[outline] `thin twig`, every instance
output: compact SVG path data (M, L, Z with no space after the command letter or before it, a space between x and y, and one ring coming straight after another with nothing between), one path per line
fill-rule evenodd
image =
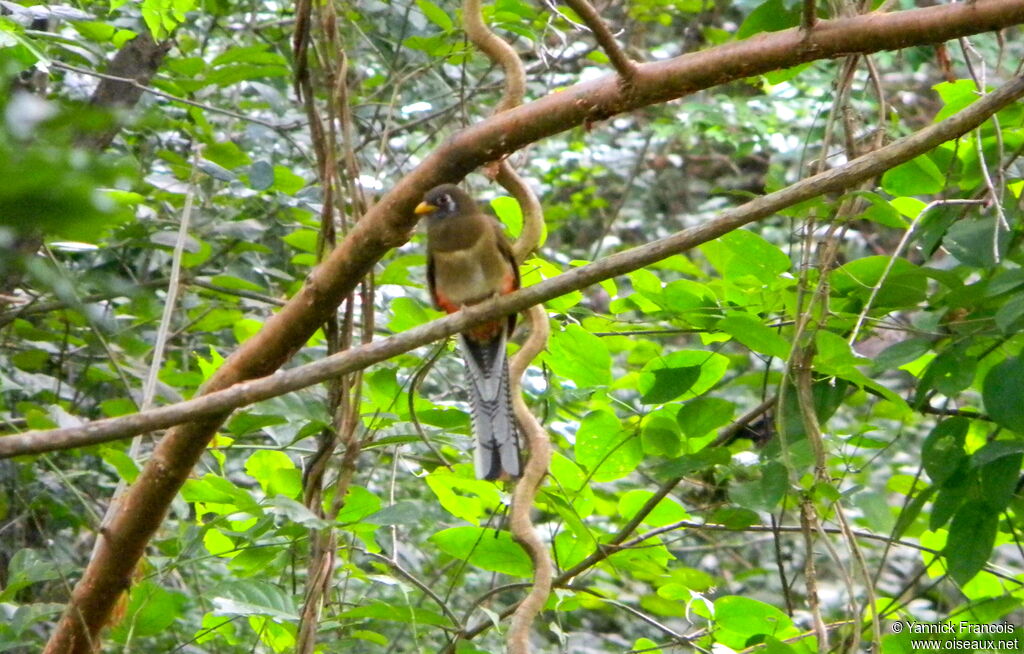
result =
M588 0L565 0L566 4L583 20L588 29L593 33L596 41L603 50L622 79L628 85L637 74L637 64L627 56L618 44L609 28Z

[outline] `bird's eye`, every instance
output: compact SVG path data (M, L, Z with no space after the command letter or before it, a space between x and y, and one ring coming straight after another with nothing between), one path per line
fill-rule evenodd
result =
M448 208L452 207L452 199L450 195L446 194L440 197L440 202L443 207Z

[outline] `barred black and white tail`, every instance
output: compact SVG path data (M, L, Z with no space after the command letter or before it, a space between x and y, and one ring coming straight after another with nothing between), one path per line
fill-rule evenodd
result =
M491 480L519 478L521 471L518 430L511 403L505 329L500 329L496 337L486 342L479 342L460 334L459 341L466 364L466 376L470 392L471 410L476 440L475 462L477 479Z

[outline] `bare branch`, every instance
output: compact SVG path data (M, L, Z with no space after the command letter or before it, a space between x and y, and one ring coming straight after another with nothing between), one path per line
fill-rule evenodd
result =
M620 76L625 83L630 83L635 75L637 67L637 63L630 59L619 46L609 28L588 0L565 0L567 5L583 20L589 30L593 33L598 44L604 51Z

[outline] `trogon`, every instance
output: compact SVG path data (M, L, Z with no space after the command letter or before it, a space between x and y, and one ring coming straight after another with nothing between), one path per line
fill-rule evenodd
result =
M520 287L519 272L509 243L498 221L480 210L469 195L456 186L448 184L431 189L414 211L427 217L427 278L433 301L439 309L452 313L495 296L510 293ZM476 445L475 463L477 478L490 480L519 478L521 471L518 430L511 403L506 340L514 328L516 319L514 315L474 327L459 335L460 348L465 359Z

